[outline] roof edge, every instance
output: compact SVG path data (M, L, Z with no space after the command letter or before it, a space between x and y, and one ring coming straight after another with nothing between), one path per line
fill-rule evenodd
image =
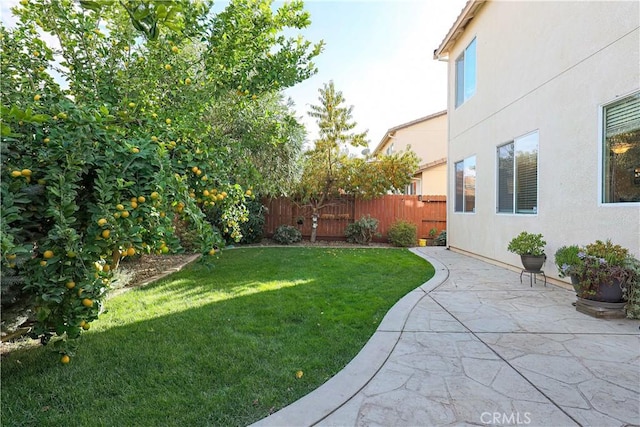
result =
M434 52L433 60L447 60L449 51L452 46L463 32L468 24L474 17L476 13L488 0L468 0L465 6L456 20L439 46Z
M382 146L390 139L390 136L397 131L416 124L436 118L447 114L447 110L443 110L438 112L404 123L388 129L385 133L383 137L376 147L372 152L372 154L377 153Z

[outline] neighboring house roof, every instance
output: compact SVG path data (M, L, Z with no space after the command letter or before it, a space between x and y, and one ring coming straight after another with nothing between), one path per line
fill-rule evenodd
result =
M428 169L447 163L447 157L443 158L420 165L417 171L416 170L416 174L420 173Z
M440 45L434 52L434 59L439 60L448 60L448 55L452 47L456 42L460 36L465 30L470 21L474 18L477 12L484 4L488 0L468 0L455 22Z
M384 136L376 147L373 151L373 154L379 152L389 139L394 135L396 131L409 127L413 125L433 119L447 114L447 110L444 110L415 120L390 128L386 131Z

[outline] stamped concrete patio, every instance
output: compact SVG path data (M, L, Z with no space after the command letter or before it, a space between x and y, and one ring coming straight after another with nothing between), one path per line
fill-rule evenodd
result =
M518 273L440 248L426 247L411 250L436 266L436 276L397 303L387 315L372 338L354 360L320 388L289 406L254 424L261 426L435 426L462 425L601 426L640 425L640 322L626 319L608 320L596 319L576 311L571 304L575 299L574 292L551 285L544 287L540 281L531 288L528 279L521 284Z

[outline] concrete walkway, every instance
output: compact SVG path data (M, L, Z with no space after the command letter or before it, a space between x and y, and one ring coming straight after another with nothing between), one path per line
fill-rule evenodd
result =
M372 338L352 362L317 390L259 422L255 426L425 426L476 425L585 426L619 426L640 425L640 322L626 319L602 320L577 312L571 304L576 299L573 292L551 285L544 287L541 281L530 288L528 279L520 283L519 274L442 248L412 248L414 253L426 259L436 267L436 276L397 303L389 312Z

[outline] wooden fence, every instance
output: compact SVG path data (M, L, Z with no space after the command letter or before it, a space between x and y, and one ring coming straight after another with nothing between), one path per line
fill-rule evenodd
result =
M322 209L318 223L317 240L345 240L345 230L347 225L364 216L369 215L379 221L378 231L383 236L374 240L381 241L386 241L389 227L398 220L405 220L416 224L418 232L418 238L429 238L431 229L436 229L436 235L446 229L446 196L428 196L386 195L379 198L368 200L355 199L351 197L343 197L332 201L330 205ZM309 238L311 234L311 208L297 205L286 198L263 199L263 203L266 207L264 232L266 236L271 237L278 226L285 224L297 227L301 232L304 238Z

